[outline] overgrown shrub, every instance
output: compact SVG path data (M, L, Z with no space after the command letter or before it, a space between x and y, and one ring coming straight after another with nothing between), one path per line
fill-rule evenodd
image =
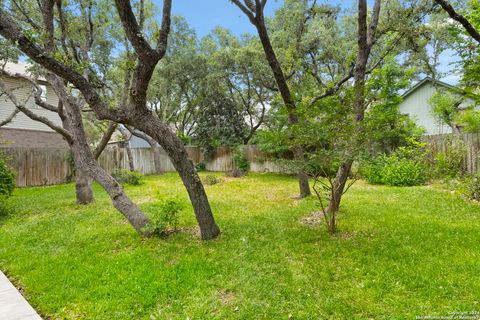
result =
M5 158L1 157L0 158L0 199L5 199L11 196L12 193L15 188L15 172L14 172L7 166Z
M219 183L220 182L218 178L216 176L212 175L207 175L203 180L204 184L209 185L214 185Z
M423 144L413 141L408 146L400 148L395 152L390 155L381 155L374 159L369 161L362 169L362 174L369 184L383 184L393 186L410 186L421 185L425 183L430 175L426 163L426 152Z
M386 155L383 155L371 161L362 167L361 171L361 175L365 178L368 183L371 184L375 185L384 184L383 179L383 171L385 164L386 160L385 162Z
M243 171L242 171L238 169L234 169L229 171L226 173L226 176L236 178L245 176L248 173Z
M11 206L5 201L10 197L13 192L15 188L15 173L7 166L6 161L4 157L0 155L0 219L9 215L13 211Z
M245 174L249 171L250 167L250 165L245 153L243 146L237 146L233 151L232 157L234 166L235 169Z
M480 176L478 175L477 175L473 177L469 183L468 181L468 196L471 200L475 200L479 201L480 199Z
M140 173L131 171L126 169L118 169L120 170L115 170L112 174L112 175L118 182L122 184L139 185L143 183L143 181L144 175Z
M195 168L197 172L201 172L206 170L206 164L203 162L201 162L197 164L196 163Z
M434 158L434 173L435 177L440 178L454 178L462 174L463 164L463 160L465 152L465 145L460 140L454 144L448 145L445 151L437 153Z
M160 200L156 206L155 205L156 209L151 217L150 222L147 228L150 233L160 236L164 236L171 232L176 232L178 228L179 220L179 214L184 207L184 204L180 201L176 199L167 199L165 200Z
M427 179L426 166L422 163L417 162L417 161L404 158L397 158L393 155L386 164L383 170L383 183L387 185L394 186L410 186L421 185L425 183Z

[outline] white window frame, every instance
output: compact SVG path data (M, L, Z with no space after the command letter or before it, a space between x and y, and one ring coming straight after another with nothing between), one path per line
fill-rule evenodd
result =
M45 85L39 85L39 87L41 90L41 99L43 102L47 102L47 86Z

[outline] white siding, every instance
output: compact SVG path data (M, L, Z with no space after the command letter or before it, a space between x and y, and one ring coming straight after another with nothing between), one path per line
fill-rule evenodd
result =
M426 130L425 134L428 135L452 133L452 130L448 125L440 123L434 116L430 105L429 100L435 92L435 89L429 80L405 97L403 102L400 105L400 112L403 114L408 114L417 124L417 125L422 127ZM468 100L462 104L462 108L472 103L473 102Z
M61 121L58 114L41 108L35 105L34 98L30 96L31 86L26 80L18 79L19 78L4 77L3 80L9 89L13 91L18 101L24 103L29 98L25 105L33 110L37 114L47 118L57 125L61 126ZM4 128L24 129L28 130L47 131L54 131L47 126L39 122L30 119L22 113L19 113L12 122L4 126ZM5 119L14 111L15 107L5 95L0 96L0 122ZM47 85L47 102L53 106L57 106L58 100L57 96L53 93L53 88Z

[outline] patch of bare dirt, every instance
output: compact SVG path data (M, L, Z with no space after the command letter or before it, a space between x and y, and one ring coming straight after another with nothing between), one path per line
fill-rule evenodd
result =
M312 227L318 226L320 224L324 221L324 215L322 211L315 211L309 215L301 218L300 221L301 224Z
M188 234L196 237L200 237L200 230L198 226L192 226L190 227L179 227L175 229L171 228L168 229L164 231L162 235L163 237L167 237L171 236L175 234L182 233Z
M219 290L217 294L220 302L225 305L232 305L235 300L235 295L233 292L226 290Z

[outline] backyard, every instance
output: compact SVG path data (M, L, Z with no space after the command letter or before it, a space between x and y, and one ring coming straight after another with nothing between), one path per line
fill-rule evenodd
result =
M113 206L101 186L95 185L96 203L86 206L75 205L74 184L40 188L17 189L8 201L16 211L0 217L0 267L22 292L35 309L46 319L245 319L250 318L281 319L354 319L373 319L412 318L416 316L446 316L456 312L480 310L480 257L480 207L434 185L404 188L368 185L360 180L346 194L339 217L339 230L336 236L328 235L324 223L314 226L301 223L302 218L320 209L315 197L296 199L298 184L294 177L270 174L251 174L242 178L229 178L217 173L220 183L205 187L222 234L218 239L202 242L197 235L195 219L184 188L177 174L169 174L147 177L141 186L126 186L127 194L148 213L154 212L160 199L176 199L186 204L180 215L180 232L166 237L140 238Z

